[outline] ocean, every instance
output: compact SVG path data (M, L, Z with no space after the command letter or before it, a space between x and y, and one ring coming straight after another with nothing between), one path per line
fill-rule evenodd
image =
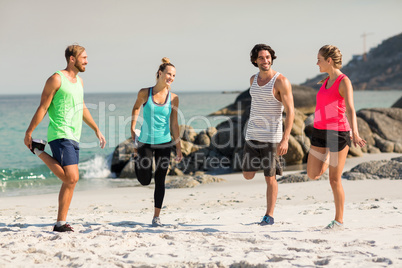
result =
M40 159L31 153L25 146L23 141L26 130L40 102L40 95L0 95L0 115L1 119L0 130L1 135L0 144L0 196L13 196L41 194L58 192L61 184L58 178L53 175ZM118 144L130 137L130 123L132 107L136 98L137 92L131 93L89 93L84 96L85 102L93 117L106 139L108 145L102 150L98 145L98 141L93 131L85 123L83 127L80 145L80 161L79 165L80 177L76 190L91 189L102 187L138 186L137 180L128 179L115 179L110 172L110 165L111 155ZM215 126L226 119L226 116L207 117L207 115L220 109L234 102L238 94L223 94L219 92L176 92L179 96L180 101L179 110L179 124L191 125L197 133L211 126ZM389 107L402 96L402 91L354 91L354 101L356 112L362 108ZM49 120L47 115L33 133L33 138L39 138L46 139L47 128ZM46 151L51 154L49 146L46 146Z

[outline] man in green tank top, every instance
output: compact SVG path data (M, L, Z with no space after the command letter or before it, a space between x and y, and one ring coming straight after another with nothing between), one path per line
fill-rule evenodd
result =
M26 132L24 141L25 145L45 163L49 168L62 182L62 186L60 190L57 222L53 230L59 232L73 231L72 227L66 223L67 214L72 198L74 189L79 179L79 172L78 168L79 156L79 142L81 134L82 121L92 128L100 142L101 149L105 147L106 141L92 117L83 100L83 81L78 75L79 72L84 72L87 64L87 54L84 47L77 45L72 45L67 47L65 54L67 65L66 69L57 72L48 79L43 90L39 107L34 115ZM47 138L52 151L53 157L44 152L45 141L32 139L32 134L35 129L43 119L47 112L49 115L49 124Z

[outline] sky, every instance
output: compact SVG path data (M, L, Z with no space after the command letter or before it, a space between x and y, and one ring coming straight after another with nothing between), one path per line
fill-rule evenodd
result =
M272 68L287 77L292 84L300 84L320 73L316 64L317 52L322 45L331 44L340 47L345 65L356 54L362 54L364 45L362 35L367 32L366 45L368 49L375 47L385 40L402 32L402 0L280 0L220 0L130 0L86 0L55 1L51 0L0 0L0 74L0 94L40 94L47 78L56 71L67 67L63 52L68 45L78 43L86 48L89 62L85 73L80 74L84 81L85 93L137 92L141 88L154 85L156 72L163 57L168 57L176 67L176 79L172 86L174 92L244 90L249 87L249 78L259 70L250 63L249 52L256 43L267 43L276 51L277 57Z

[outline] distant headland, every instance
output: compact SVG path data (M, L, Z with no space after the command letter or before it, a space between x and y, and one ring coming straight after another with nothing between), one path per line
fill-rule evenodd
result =
M341 70L351 79L354 90L402 90L402 33L383 41L383 42L376 47L371 49L367 54L353 56L352 60L347 63ZM304 86L308 86L318 90L320 85L317 85L317 82L324 78L326 74L322 74L310 79L300 85Z

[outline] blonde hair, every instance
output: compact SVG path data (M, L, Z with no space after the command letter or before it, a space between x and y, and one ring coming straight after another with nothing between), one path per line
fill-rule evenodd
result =
M326 45L322 47L321 47L319 51L319 53L326 61L329 57L330 58L332 59L334 68L339 69L343 68L342 67L342 54L339 49L335 46L331 45ZM326 77L326 78L318 82L318 84L323 84L328 77Z
M71 56L72 56L76 58L81 55L81 53L85 51L85 48L77 44L73 44L73 45L68 46L65 51L65 57L67 61L68 64Z
M169 58L165 57L163 58L162 59L162 64L160 65L158 70L156 74L157 79L159 79L159 71L163 72L166 68L167 66L171 66L175 68L175 66L171 63Z

